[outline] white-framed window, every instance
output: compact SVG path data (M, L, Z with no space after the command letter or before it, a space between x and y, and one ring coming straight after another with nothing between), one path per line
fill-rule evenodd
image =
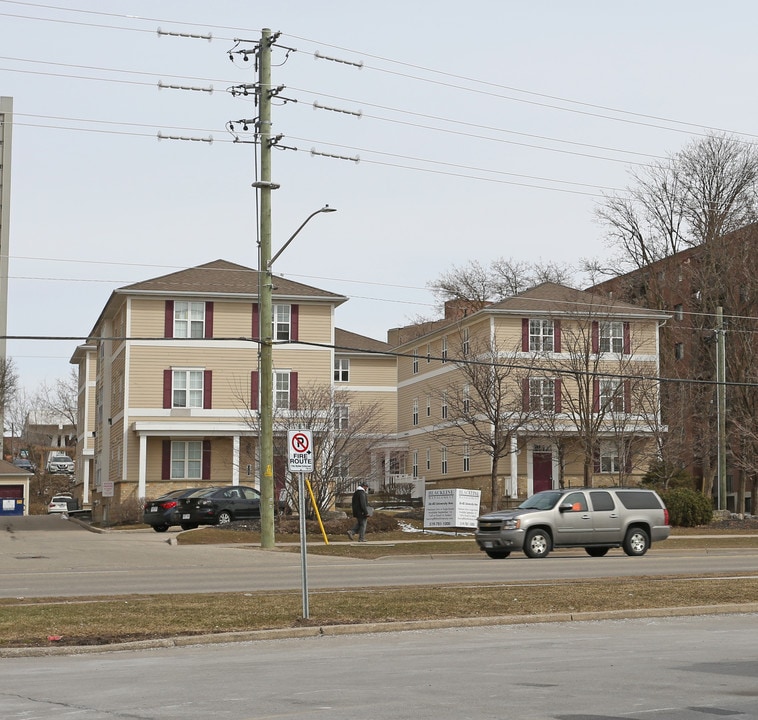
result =
M349 358L335 358L334 365L334 381L339 382L348 382L349 378L350 362Z
M427 393L426 400L426 415L427 417L431 417L431 410L432 402L431 395Z
M412 372L414 375L419 373L419 361L418 348L414 348L412 355Z
M545 378L529 378L529 405L531 410L547 412L553 412L555 408L555 384L554 380Z
M172 374L172 407L177 408L203 408L204 386L204 371L201 369L173 369Z
M202 441L171 441L171 479L202 479Z
M205 333L205 302L174 301L174 326L173 333L175 338L203 338Z
M448 474L448 455L446 447L442 447L440 452L441 468L441 474Z
M334 430L344 430L348 429L349 423L349 406L346 404L336 404L334 407Z
M552 352L554 348L554 325L552 320L544 319L529 319L529 350L532 352Z
M291 340L291 306L288 304L276 304L272 306L273 334L273 340L286 341Z
M335 477L346 478L350 477L349 462L349 455L345 453L335 455L334 472Z
M676 304L674 307L674 319L681 322L684 318L683 304Z
M601 410L608 412L624 412L624 388L622 380L614 378L601 378L599 381L599 401Z
M419 407L418 398L414 398L412 404L412 424L417 427L419 423Z
M470 335L469 328L465 327L462 331L462 351L464 356L468 355L470 351Z
M624 347L624 323L620 321L605 321L599 323L599 349L601 353L615 353L622 354Z
M441 353L442 363L446 363L448 358L448 341L447 336L443 336L441 340Z
M418 464L419 457L418 456L418 450L414 450L412 453L412 477L417 478L419 469Z
M427 472L431 470L431 449L427 448L429 449L426 449L426 468Z
M470 447L469 443L464 443L463 447L462 460L462 468L464 472L470 471Z
M675 344L675 360L684 360L684 345L681 341Z
M431 364L431 344L427 342L426 355L426 360L427 364Z
M290 394L291 384L289 371L274 371L273 390L274 408L280 410L286 410L290 408Z
M462 406L463 412L466 416L470 414L470 404L471 400L470 395L470 385L466 384L463 388L463 393Z
M441 398L441 417L443 420L448 418L448 410L447 393L443 391Z
M600 447L599 459L600 473L619 473L621 469L620 456L618 446L614 443L603 443Z

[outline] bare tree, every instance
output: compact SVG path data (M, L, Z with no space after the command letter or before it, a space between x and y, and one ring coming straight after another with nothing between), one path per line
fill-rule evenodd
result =
M62 420L73 426L77 426L78 384L78 376L76 370L72 368L66 377L57 379L51 386L44 382L39 391L39 406L51 419Z
M335 389L327 383L299 386L296 408L274 411L274 456L287 457L286 439L289 430L309 429L313 436L313 472L309 474L309 480L318 510L322 513L332 508L337 498L353 490L356 482L362 479L376 482L384 476L380 463L376 462L378 452L388 440L386 421L378 404L360 401L359 396L347 389ZM259 414L244 403L244 393L238 393L246 422L255 436L260 430ZM283 487L289 507L298 507L298 489L296 479L291 476Z
M494 341L467 337L465 328L459 330L458 347L451 350L450 359L458 371L455 377L438 389L437 394L446 404L448 417L432 429L430 433L435 440L453 452L462 452L462 448L468 444L471 453L482 452L490 458L490 508L498 510L503 492L499 476L500 461L508 457L513 451L512 440L529 419L529 410L522 405L521 382L528 372L513 361L517 348L499 347Z
M649 441L655 437L656 426L661 434L655 365L632 360L640 342L632 333L631 323L624 322L601 307L588 308L561 318L561 352L553 356L547 356L534 363L535 372L553 374L562 385L556 395L560 400L560 407L532 406L534 425L558 447L561 472L576 447L582 463L584 484L592 487L594 472L614 473L619 485L637 467L650 460L657 444ZM615 454L608 457L609 467L597 468L601 460L599 450L602 442L610 443L615 449Z
M14 363L12 358L0 358L0 409L3 415L8 406L12 401L18 389L18 378Z
M679 152L640 171L629 171L633 181L623 196L607 196L596 211L597 220L605 227L608 244L617 251L616 263L608 268L612 274L619 275L634 269L642 269L657 261L706 242L754 221L757 216L758 152L753 145L723 134L713 134L693 141Z
M543 282L552 282L569 285L575 274L569 266L551 261L539 261L532 263L501 257L490 262L486 267L476 260L472 260L462 267L454 267L427 285L441 301L458 300L466 303L474 310L479 310L489 304L520 293Z

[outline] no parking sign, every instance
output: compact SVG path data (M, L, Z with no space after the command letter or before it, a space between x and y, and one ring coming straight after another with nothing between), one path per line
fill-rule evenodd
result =
M294 431L288 431L288 468L290 472L305 472L309 473L313 472L312 432L309 430L296 430Z

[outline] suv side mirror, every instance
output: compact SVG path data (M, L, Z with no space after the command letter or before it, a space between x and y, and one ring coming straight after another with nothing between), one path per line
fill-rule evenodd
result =
M573 511L573 504L571 503L563 503L558 506L559 512L569 512Z

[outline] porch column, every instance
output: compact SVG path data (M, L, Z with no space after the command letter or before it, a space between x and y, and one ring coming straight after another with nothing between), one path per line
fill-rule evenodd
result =
M240 485L240 435L234 435L232 439L233 440L232 463L232 485Z
M518 495L518 467L517 444L517 438L515 435L511 437L511 448L510 457L511 471L509 483L508 494L511 498L516 498Z
M83 489L82 504L89 504L90 482L90 467L92 462L91 460L82 458L82 473Z
M138 498L143 500L146 496L146 471L147 459L146 455L147 435L139 435L139 442L138 475Z

